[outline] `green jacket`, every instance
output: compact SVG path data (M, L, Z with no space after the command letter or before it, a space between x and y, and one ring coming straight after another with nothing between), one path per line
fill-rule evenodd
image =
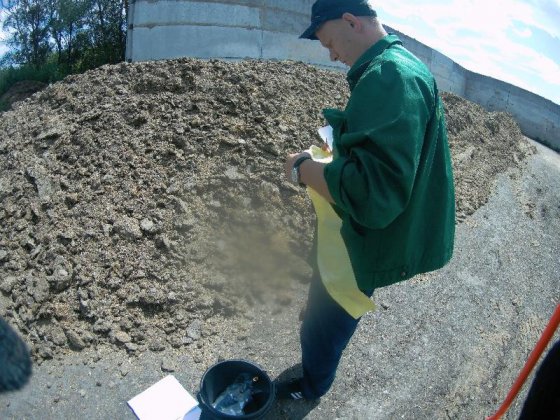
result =
M348 251L358 286L363 290L370 290L407 279L417 274L438 269L450 260L453 250L455 223L455 204L452 168L443 108L433 76L423 63L403 47L397 36L389 34L366 51L350 69L347 76L351 94L345 110L325 109L324 114L334 131L334 160L324 168L324 175L330 192L335 202L333 207L342 220L341 234Z

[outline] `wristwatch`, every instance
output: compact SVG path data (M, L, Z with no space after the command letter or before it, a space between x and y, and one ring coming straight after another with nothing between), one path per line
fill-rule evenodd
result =
M302 186L306 186L300 180L300 173L299 169L301 164L305 161L310 159L312 158L308 155L304 155L304 156L299 157L294 163L292 167L291 174L291 180L294 184Z

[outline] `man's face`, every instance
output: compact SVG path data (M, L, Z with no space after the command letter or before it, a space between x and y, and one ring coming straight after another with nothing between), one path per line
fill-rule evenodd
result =
M341 19L331 20L326 22L319 28L315 34L323 47L329 50L331 60L341 62L347 66L351 67L361 55L363 51L358 51L358 45L355 32L350 22Z

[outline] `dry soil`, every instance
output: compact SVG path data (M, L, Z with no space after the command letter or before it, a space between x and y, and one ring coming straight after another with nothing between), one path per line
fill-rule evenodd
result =
M305 192L283 180L282 167L286 154L320 143L315 129L325 124L320 111L326 107L343 107L348 94L344 75L293 62L179 60L106 66L52 85L0 115L0 312L29 343L36 363L83 354L85 361L98 361L117 349L130 357L174 350L189 353L200 366L207 366L219 358L221 345L228 340L244 340L261 321L263 304L271 314L282 314L297 303L311 272L307 260L312 239L313 211ZM518 177L535 148L522 135L511 115L490 112L451 93L443 93L456 185L458 224L463 222L488 201L500 176Z

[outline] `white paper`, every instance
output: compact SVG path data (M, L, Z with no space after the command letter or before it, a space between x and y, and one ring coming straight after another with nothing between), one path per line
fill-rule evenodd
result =
M197 405L196 407L189 411L183 418L183 420L199 420L199 419L201 415L201 410Z
M198 420L200 413L200 409L197 402L183 387L174 376L169 375L128 401L128 405L133 411L139 420Z
M333 146L333 130L332 126L328 125L318 129L318 132L323 141L328 145L330 150L332 150Z

